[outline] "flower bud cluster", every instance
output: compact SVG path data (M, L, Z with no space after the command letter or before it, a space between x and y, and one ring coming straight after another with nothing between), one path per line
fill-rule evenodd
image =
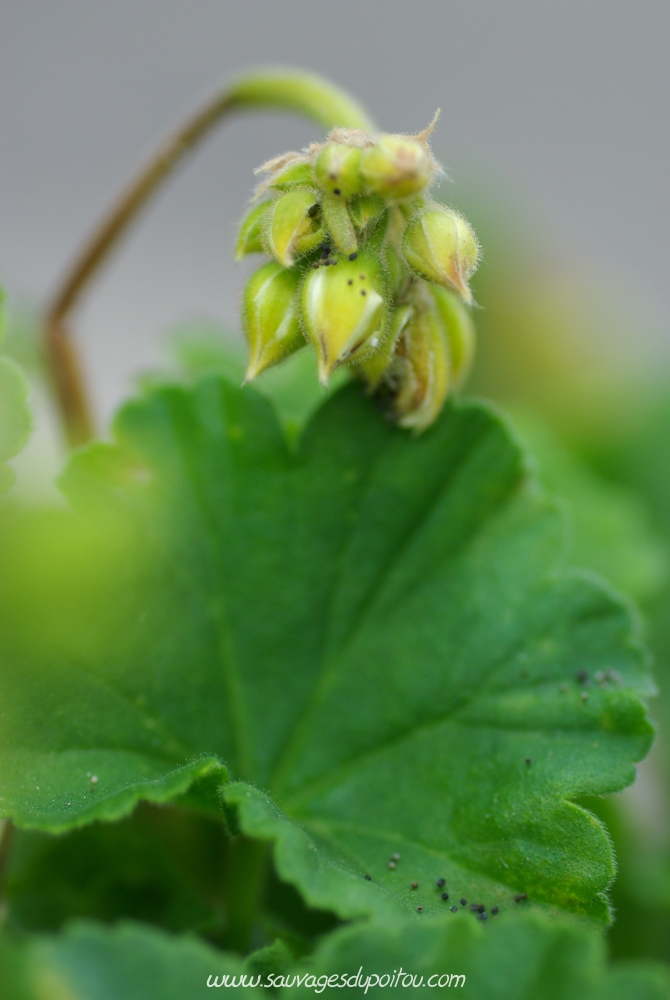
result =
M263 165L257 172L265 176L254 203L240 225L236 258L262 252L273 258L251 276L244 291L242 317L250 352L247 381L309 343L315 351L319 378L324 385L336 369L345 364L384 400L391 415L400 425L421 433L436 419L449 393L465 379L474 352L474 327L467 307L473 303L468 282L478 263L479 247L470 224L457 212L432 200L428 190L440 170L427 143L435 122L418 135L371 134L342 128L333 130L325 143L316 143L299 153L288 153Z

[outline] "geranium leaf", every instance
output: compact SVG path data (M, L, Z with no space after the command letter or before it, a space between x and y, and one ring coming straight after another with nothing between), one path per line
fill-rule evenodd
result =
M389 976L391 982L380 987L396 996L414 988L411 977L440 994L460 987L471 1000L568 1000L622 1000L632 996L646 1000L669 1000L670 978L667 968L655 963L621 963L607 969L605 945L601 937L564 919L550 920L537 914L490 917L485 928L470 914L460 913L436 919L405 921L395 924L346 928L327 937L312 958L310 970L317 977L348 974L354 979L361 968L364 990L367 977L371 978L370 992L374 991L375 977ZM314 991L304 986L291 992L307 998Z
M311 997L346 983L347 995L376 995L382 987L385 995L406 996L408 989L431 987L437 997L460 987L473 1000L626 1000L669 1000L670 980L667 968L655 963L619 963L607 968L603 940L568 921L515 915L484 929L471 915L459 914L445 919L407 920L347 928L328 936L308 961L295 964L281 944L250 955L246 962L190 938L178 938L135 924L121 924L111 929L85 923L73 924L60 936L29 939L20 946L0 941L0 972L8 1000L45 1000L60 997L87 1000L188 1000L209 996L212 987L253 1000L274 983L273 995Z
M206 984L209 977L239 976L245 973L241 958L215 950L194 938L171 938L166 934L132 923L120 924L111 929L85 923L72 924L60 937L30 939L21 946L0 942L0 982L9 983L10 992L2 994L6 1000L141 1000L183 1000L212 995ZM253 1000L260 995L260 990L240 987L227 992Z
M222 762L234 778L268 790L287 819L261 819L239 804L240 825L250 834L284 843L277 848L311 905L351 913L347 892L338 910L327 878L322 894L293 834L278 833L277 823L297 823L342 879L358 878L372 913L380 900L428 911L445 907L434 882L445 877L450 894L504 905L523 891L534 902L608 919L604 893L614 873L610 847L601 823L569 800L579 795L613 792L629 783L652 738L640 696L653 690L626 608L591 578L560 572L561 520L529 482L522 456L499 418L480 405L454 406L419 440L388 426L355 386L336 394L313 419L296 451L289 448L266 400L211 378L192 390L162 388L122 410L115 426L116 444L95 446L73 458L63 485L82 523L112 523L133 555L106 573L99 601L102 639L68 654L66 621L82 620L77 600L61 612L58 659L34 630L6 625L1 772L5 811L20 824L55 830L129 810L137 797L168 797ZM94 806L81 777L92 770L99 778Z

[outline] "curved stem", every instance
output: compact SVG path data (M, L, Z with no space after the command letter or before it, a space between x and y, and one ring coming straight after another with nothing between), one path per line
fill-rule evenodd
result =
M243 77L209 101L167 139L120 196L75 260L47 310L44 335L47 358L53 380L57 403L69 443L75 445L84 443L92 437L93 423L80 365L70 333L68 318L84 291L133 220L185 156L232 111L244 109L276 109L293 111L314 119L328 129L337 125L372 130L374 126L360 106L352 98L315 75L277 70L258 73Z

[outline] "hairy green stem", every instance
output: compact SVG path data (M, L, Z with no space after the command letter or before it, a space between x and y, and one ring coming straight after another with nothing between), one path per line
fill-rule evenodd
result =
M293 111L316 120L328 130L336 125L371 130L373 126L363 109L350 97L321 78L310 74L277 70L256 73L243 77L218 94L195 113L162 144L117 200L75 260L47 310L44 331L45 351L52 378L56 400L67 438L71 445L79 445L90 439L93 433L93 420L81 368L70 333L69 316L82 294L131 223L185 156L231 112L244 109L273 109Z
M225 946L237 952L246 953L249 949L254 928L257 923L270 861L270 844L264 841L254 840L240 835L233 839L228 855L225 882L225 893L227 920L225 939Z
M4 889L4 881L6 874L11 847L13 843L15 834L15 828L10 818L0 822L0 927L3 923L6 915L6 905Z

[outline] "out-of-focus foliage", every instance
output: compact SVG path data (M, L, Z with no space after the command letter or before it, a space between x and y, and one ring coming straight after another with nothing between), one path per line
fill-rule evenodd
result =
M293 963L287 951L275 948L251 955L245 961L188 938L177 939L135 924L121 924L109 930L87 923L74 924L63 936L37 938L21 946L4 941L0 947L0 974L9 988L5 1000L51 1000L74 997L89 1000L190 1000L210 995L210 988L224 988L227 994L253 1000L274 984L272 995L312 997L344 983L349 993L377 995L380 980L386 996L405 996L408 989L432 986L435 996L450 995L459 988L474 1000L608 1000L666 1000L670 995L670 978L665 968L649 963L619 963L607 968L602 941L567 922L517 915L486 929L463 914L342 930L325 940L308 962Z

